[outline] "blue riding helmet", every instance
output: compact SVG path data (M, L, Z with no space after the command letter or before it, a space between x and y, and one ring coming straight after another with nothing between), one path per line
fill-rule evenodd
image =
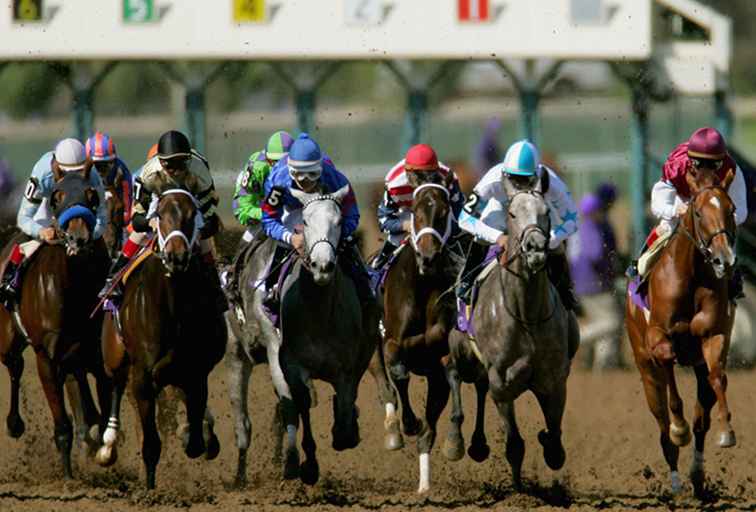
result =
M504 158L503 163L502 172L509 175L522 176L536 176L540 163L540 159L538 151L534 144L526 140L522 140L516 142L509 147Z
M318 179L322 171L322 153L318 144L306 133L301 133L289 148L288 161L289 172L292 178L303 178L313 181Z

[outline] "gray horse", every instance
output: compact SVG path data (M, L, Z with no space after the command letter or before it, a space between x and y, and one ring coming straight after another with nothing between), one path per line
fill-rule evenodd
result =
M353 285L327 253L333 247L325 242L310 246L309 266L317 273L318 260L331 270L331 281L314 286L314 276L297 263L283 287L282 296L284 345L278 331L262 308L264 274L275 249L276 241L269 239L264 241L253 241L254 246L245 253L242 273L239 277L242 301L240 314L229 313L228 319L235 335L230 337L226 355L231 403L235 416L235 429L238 451L236 483L241 486L246 482L246 457L251 437L251 425L248 414L247 397L249 379L254 365L268 362L276 394L288 410L287 456L284 474L289 479L301 474L304 481L314 482L317 478L317 464L314 457L314 441L304 444L310 463L300 474L295 440L298 421L296 406L304 406L303 421L316 398L311 378L319 378L331 382L344 403L348 405L350 395L356 396L356 387L365 369L363 358L368 350L369 369L378 387L379 397L386 409L396 409L397 399L388 381L379 345L377 312L370 318L364 317L355 295ZM334 248L338 244L340 213L338 204L345 192L339 191L328 196L304 195L292 190L307 205L305 238L311 241L321 240L325 235ZM273 423L276 459L281 455L283 428L278 407ZM401 440L387 426L386 447L395 447ZM354 406L336 407L338 417L351 412ZM297 292L305 293L305 306L293 306L303 299ZM304 423L305 432L309 432L309 417ZM307 202L316 197L321 199L311 204ZM303 328L307 337L300 335Z
M538 434L547 465L554 470L560 469L565 461L565 452L561 440L561 424L566 398L566 382L570 369L570 364L579 343L579 333L576 317L564 308L545 271L550 225L549 212L543 197L549 182L544 178L531 190L517 190L505 179L503 185L509 199L507 217L509 237L505 255L482 282L472 320L476 337L474 343L464 334L455 329L450 337L450 354L446 367L452 393L451 428L444 446L444 454L452 460L460 459L465 448L460 427L463 420L460 392L461 381L475 382L479 397L477 424L469 454L477 461L485 459L489 452L483 429L483 408L486 390L490 389L492 397L503 420L506 437L506 457L511 466L515 488L521 488L521 469L524 456L524 443L516 424L514 400L529 389L536 396L545 417L546 429Z

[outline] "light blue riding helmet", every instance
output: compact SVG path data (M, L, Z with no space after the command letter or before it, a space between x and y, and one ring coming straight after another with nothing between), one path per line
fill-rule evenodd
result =
M509 175L528 176L536 176L540 161L539 153L535 145L526 140L520 140L511 145L506 153L503 161L502 172Z

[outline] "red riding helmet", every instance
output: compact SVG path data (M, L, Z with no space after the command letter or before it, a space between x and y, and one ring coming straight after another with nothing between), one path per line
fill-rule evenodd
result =
M436 154L432 147L426 144L418 144L410 148L406 154L404 167L406 171L434 171L439 169L438 159Z
M687 153L690 157L711 160L723 160L727 155L727 148L724 138L715 128L705 127L697 130L690 136Z

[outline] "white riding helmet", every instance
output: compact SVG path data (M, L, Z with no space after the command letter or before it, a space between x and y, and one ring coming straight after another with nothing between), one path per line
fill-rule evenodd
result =
M56 146L54 152L54 157L62 171L66 172L82 170L85 166L86 162L86 153L84 145L78 140L73 138L67 138L60 141Z

